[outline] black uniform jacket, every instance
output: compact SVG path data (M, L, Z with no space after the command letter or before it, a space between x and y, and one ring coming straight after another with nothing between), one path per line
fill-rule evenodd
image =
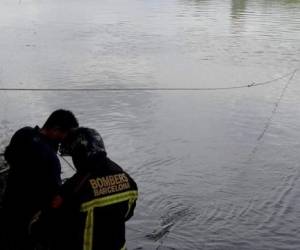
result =
M94 162L91 166L87 166L87 171L77 173L64 184L62 194L63 200L63 204L56 215L52 222L58 219L60 220L54 229L57 235L55 240L59 242L53 245L55 249L92 250L118 250L125 249L125 223L133 214L138 195L136 182L114 162L107 158L102 162Z
M36 212L49 204L52 198L58 191L61 185L61 181L60 177L61 171L61 166L54 147L51 142L40 133L38 127L32 128L28 126L17 131L13 136L5 152L5 158L10 166L7 187L4 196L3 204L4 210L16 223L23 223L21 222L27 223Z

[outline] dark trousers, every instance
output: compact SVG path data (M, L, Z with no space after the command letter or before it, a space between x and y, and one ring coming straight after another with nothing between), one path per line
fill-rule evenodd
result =
M0 227L0 249L7 250L34 250L35 248L32 242L28 232L28 220L23 218L22 217L15 214L14 215L10 213L5 213L1 212L0 217L0 222L1 220Z

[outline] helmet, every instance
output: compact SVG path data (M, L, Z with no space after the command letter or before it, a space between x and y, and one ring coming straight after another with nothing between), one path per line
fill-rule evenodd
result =
M72 158L74 164L77 169L81 168L87 164L89 159L93 158L93 156L102 156L106 157L106 152L105 148L104 143L100 134L95 130L90 128L80 127L75 129L71 130L64 141L61 146L61 153L65 155L69 155L73 157Z

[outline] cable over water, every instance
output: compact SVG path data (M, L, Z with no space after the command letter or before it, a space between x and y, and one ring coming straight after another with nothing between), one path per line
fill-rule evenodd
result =
M296 69L291 72L276 78L262 82L253 82L248 84L233 86L225 87L221 87L193 88L167 88L169 87L163 88L146 88L148 87L140 88L10 88L6 88L4 87L0 88L0 91L22 91L53 92L64 92L87 91L109 91L113 92L124 91L210 91L227 90L240 89L261 86L271 84L278 81L293 75L300 69Z
M297 69L293 71L283 88L280 95L275 103L272 111L262 131L256 140L257 144L255 146L252 150L249 156L248 162L252 160L258 149L265 134L269 128L274 116L276 113L278 109L279 105L283 98L285 93L289 86L291 82L295 76L298 70L299 69Z
M291 72L276 78L267 81L255 83L255 82L249 84L237 86L223 87L201 88L85 88L87 89L81 88L80 89L74 88L50 88L46 89L38 88L0 88L0 91L54 91L52 92L59 91L118 91L190 91L188 90L195 91L209 91L226 90L239 89L260 86L271 84L278 81L289 77L289 78L284 87L277 101L275 102L274 107L269 118L268 119L261 133L257 139L257 143L251 152L248 161L252 160L254 156L257 151L261 141L269 127L281 101L290 83L296 74L299 69L296 69ZM75 169L62 155L61 157L70 168L75 171ZM8 166L0 170L0 174L5 172L8 170ZM0 153L0 157L3 157L5 155L2 153Z
M66 159L65 158L63 155L59 155L62 160L63 158L63 160L72 170L76 172L77 171L75 167Z

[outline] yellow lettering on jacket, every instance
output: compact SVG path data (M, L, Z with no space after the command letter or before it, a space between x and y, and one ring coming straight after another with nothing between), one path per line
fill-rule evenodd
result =
M90 185L93 190L94 196L98 196L115 193L125 190L130 189L130 186L129 181L125 173L121 173L123 174L119 174L102 177L99 177L92 179L89 180Z

